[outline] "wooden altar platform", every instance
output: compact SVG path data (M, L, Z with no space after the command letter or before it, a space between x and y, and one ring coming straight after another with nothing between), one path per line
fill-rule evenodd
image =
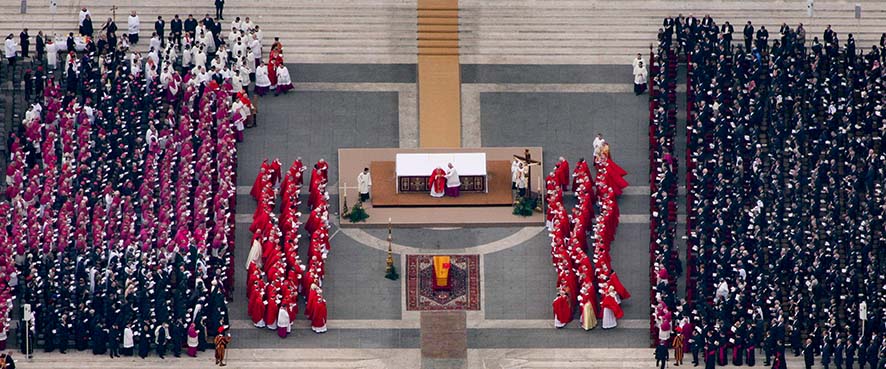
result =
M356 178L365 166L370 168L373 182L370 202L363 204L370 218L363 222L354 224L342 219L341 227L374 227L387 226L389 218L395 226L417 227L440 226L527 226L544 224L544 214L537 213L529 217L516 216L512 214L512 203L510 163L514 155L523 155L525 147L498 147L494 148L410 149L386 148L378 149L339 149L338 159L339 181L337 185L339 192L339 214L343 212L344 197L347 196L347 202L351 207L359 198L356 186ZM397 153L486 153L487 165L488 193L462 192L459 197L431 198L428 193L397 193L397 180L395 172L395 158ZM531 170L532 191L537 191L543 181L543 170L535 165ZM542 161L542 147L528 147L533 159Z
M487 160L487 170L488 192L483 193L467 192L462 191L459 197L450 197L434 198L430 196L428 192L420 193L397 193L395 166L394 161L373 161L370 165L370 170L372 174L373 184L372 203L373 207L408 206L511 206L513 202L510 175L510 162L501 160L491 161Z

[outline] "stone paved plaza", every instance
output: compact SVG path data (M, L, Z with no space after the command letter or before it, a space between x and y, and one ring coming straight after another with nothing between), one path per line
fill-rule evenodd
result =
M430 253L461 249L481 255L482 308L468 315L468 344L470 348L578 348L597 347L648 348L648 212L646 126L645 96L634 96L630 86L630 65L558 65L537 66L515 65L462 65L464 89L480 88L478 117L470 117L480 125L481 146L543 146L546 171L560 155L574 162L580 157L592 157L591 140L599 131L613 146L613 156L630 174L626 177L632 187L619 199L623 220L613 245L613 264L633 297L623 304L626 315L617 330L584 332L574 323L565 329L553 330L551 306L556 284L547 232L536 226L527 231L532 236L486 253L487 245L524 230L518 227L436 229L394 228L394 242ZM322 157L336 164L336 150L344 147L400 147L402 111L398 110L398 85L414 85L414 71L402 65L312 65L290 64L297 90L283 96L267 96L256 100L260 110L258 127L248 130L239 150L238 184L241 188L237 211L244 223L238 223L237 259L244 259L251 236L246 229L255 203L247 194L262 159L279 157L285 166L298 156L311 163ZM416 312L406 311L403 302L404 281L384 280L385 253L367 244L366 238L386 239L386 229L334 228L324 289L329 305L330 332L317 336L305 328L288 340L248 326L244 301L234 301L231 315L240 322L233 333L243 336L233 344L234 348L282 347L417 348L418 322ZM341 184L333 169L330 183ZM399 254L396 260L402 273L403 258ZM236 279L246 278L240 267Z
M886 3L881 0L817 0L816 18L806 16L806 1L594 0L228 0L223 27L235 16L249 16L264 29L264 61L274 37L280 37L295 89L286 94L252 98L258 109L257 127L245 130L245 142L238 144L234 301L228 303L233 340L229 352L229 368L647 368L654 364L649 331L650 311L648 95L634 95L631 61L640 52L646 60L663 18L681 13L732 21L737 44L742 37L740 27L749 19L769 28L775 41L780 23L805 23L810 39L832 23L839 33L854 32L862 50L879 41L886 19ZM552 307L557 281L548 232L541 226L393 227L393 258L402 278L395 281L384 278L388 229L347 224L337 213L331 214L330 247L322 288L328 304L328 332L315 335L305 317L303 300L289 337L281 340L275 332L254 327L247 313L245 264L252 236L249 229L257 203L249 194L263 159L279 158L285 170L299 156L309 166L323 158L329 162L330 209L339 209L341 191L355 188L357 172L339 178L339 148L432 148L421 132L437 131L440 115L450 120L449 131L463 149L494 147L542 147L542 170L547 174L561 155L569 160L571 170L578 158L592 158L595 134L600 133L612 147L611 158L627 171L629 185L618 199L621 222L611 247L612 265L632 297L622 303L625 315L614 329L584 331L577 318L564 329L554 329ZM445 327L461 333L467 357L452 361L427 359L421 343L429 341L420 311L408 310L407 263L418 255L478 255L480 309L465 311L465 326ZM17 35L23 27L62 34L76 30L79 7L90 6L96 27L115 12L118 27L126 28L126 14L135 9L142 18L141 44L133 48L145 54L155 16L192 13L199 18L214 11L211 1L184 4L170 1L58 0L58 10L51 10L46 2L0 0L0 30ZM201 352L196 359L125 358L112 360L86 352L43 354L39 349L35 360L17 360L20 368L113 368L209 368L212 352ZM677 82L677 128L674 155L680 161L678 178L685 176L686 130L686 70L680 69ZM677 201L677 247L684 260L686 224L685 183L680 183ZM421 75L429 56L445 56L451 69ZM450 86L449 94L429 95L427 81ZM0 116L13 109L15 97L0 96ZM302 228L301 260L306 261L309 237ZM307 186L303 186L302 222L308 220ZM14 90L12 83L0 79L0 90ZM576 203L570 192L564 196L566 208ZM861 19L855 19L855 3L864 9ZM801 362L791 356L788 368L800 367ZM678 291L684 291L684 278L678 278ZM29 7L27 14L18 14L21 6ZM428 114L455 111L460 115Z

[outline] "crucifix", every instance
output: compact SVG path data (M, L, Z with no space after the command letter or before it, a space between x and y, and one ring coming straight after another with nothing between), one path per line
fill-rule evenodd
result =
M524 149L524 156L513 155L514 158L523 162L527 165L527 182L526 195L525 193L526 198L531 198L531 167L534 165L541 165L541 162L531 159L530 149Z
M112 18L115 22L116 20L116 10L119 8L115 5L113 5L110 9L112 12Z

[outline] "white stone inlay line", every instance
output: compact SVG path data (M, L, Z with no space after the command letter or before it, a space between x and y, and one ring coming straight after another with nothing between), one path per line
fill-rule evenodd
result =
M534 237L543 231L545 227L525 227L504 238L484 244L466 248L446 249L427 249L395 243L392 244L392 252L398 254L434 254L445 253L449 255L474 254L482 255L504 250L527 241ZM342 228L341 232L351 238L360 243L378 250L387 251L388 245L387 241L376 237L361 229L357 228Z

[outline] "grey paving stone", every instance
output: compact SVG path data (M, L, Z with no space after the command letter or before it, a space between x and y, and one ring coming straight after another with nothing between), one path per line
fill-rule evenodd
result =
M568 328L564 329L468 329L468 348L593 348L615 348L646 347L648 332L643 329L623 329L603 330L599 328L589 331L585 331L579 328Z
M556 276L550 261L550 248L546 231L522 244L505 250L484 256L485 300L485 319L546 319L551 316L550 309L556 283ZM530 288L534 293L527 293Z
M632 74L631 59L627 59L623 65L519 65L497 64L465 64L461 66L462 83L630 83L633 78Z
M529 241L509 249L486 255L484 259L484 271L486 300L485 309L485 319L547 319L551 317L551 302L555 295L556 277L551 261L549 242L545 231ZM617 271L621 280L632 296L622 304L627 319L645 319L649 315L648 274L648 224L621 224L612 247L613 268Z
M627 181L633 185L648 185L648 110L640 108L649 97L618 93L523 93L491 92L481 94L481 125L483 146L542 146L544 150L544 171L550 171L559 156L564 156L573 164L580 157L591 158L593 154L592 140L599 131L610 144L614 160L628 172Z
M287 64L294 83L305 82L333 82L340 83L344 82L357 83L416 83L416 72L417 68L415 64L318 64L296 63L294 64Z
M520 230L521 227L472 228L450 229L406 228L396 228L392 230L395 242L421 248L438 248L443 249L471 247L488 243L507 237ZM380 239L387 239L387 228L368 228L364 230Z
M299 156L310 166L322 157L333 164L337 162L337 149L345 147L398 147L399 132L398 94L394 92L364 92L319 91L315 92L295 92L282 96L266 96L256 100L259 111L259 126L245 131L245 143L238 145L238 185L252 186L262 160L267 157L279 157L286 168ZM330 174L330 183L337 183L337 170L334 164Z

